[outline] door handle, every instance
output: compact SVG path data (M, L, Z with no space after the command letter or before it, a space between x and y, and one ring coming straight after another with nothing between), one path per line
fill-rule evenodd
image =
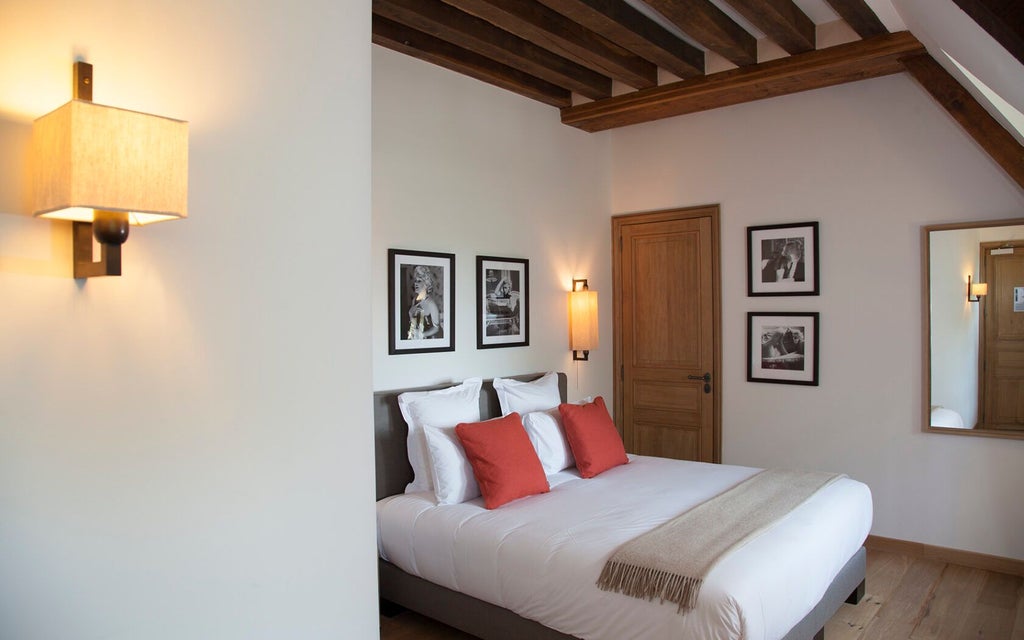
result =
M701 376L689 375L686 377L691 380L701 380L705 382L703 392L707 394L711 392L711 388L710 384L711 378L711 374L707 372Z

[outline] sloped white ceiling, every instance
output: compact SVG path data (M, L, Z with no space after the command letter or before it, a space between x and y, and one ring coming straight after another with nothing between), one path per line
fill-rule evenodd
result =
M933 58L960 82L1020 142L1024 145L1024 133L1014 126L982 91L962 73L943 51L956 60L983 83L1019 112L1024 112L1024 66L950 0L868 0L874 9L876 4L894 5L907 27L928 49Z

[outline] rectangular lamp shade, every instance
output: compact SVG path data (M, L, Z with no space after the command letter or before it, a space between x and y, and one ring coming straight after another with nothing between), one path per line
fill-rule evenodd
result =
M988 287L987 283L972 283L970 294L976 297L982 296L986 296L988 291Z
M94 209L129 213L130 224L142 224L187 217L188 126L186 122L97 104L82 100L74 100L34 121L32 137L34 203L34 216L92 222Z
M598 348L598 308L597 291L582 290L569 292L570 330L570 350L577 351L589 351Z

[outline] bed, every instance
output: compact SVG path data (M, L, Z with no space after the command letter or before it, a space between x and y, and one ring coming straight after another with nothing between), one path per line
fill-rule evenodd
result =
M383 614L407 608L484 639L536 638L540 639L658 637L822 639L824 626L843 602L858 603L864 592L865 554L862 543L870 523L870 493L867 497L867 524L863 513L847 522L838 502L840 493L863 493L867 488L851 480L835 483L807 502L820 511L793 512L794 517L724 558L707 579L698 608L680 615L674 607L597 590L591 567L574 568L570 557L616 547L631 531L653 526L676 506L673 500L695 500L696 496L677 498L671 493L651 488L642 501L656 506L651 514L633 519L605 493L606 485L634 482L633 491L643 491L650 479L641 475L666 476L668 483L686 487L692 473L709 473L726 485L756 472L747 468L632 457L630 464L589 480L580 480L571 469L549 477L552 491L485 512L479 500L437 508L427 495L403 493L413 474L406 451L407 427L398 407L398 395L406 390L374 393L379 543L379 589ZM574 527L589 492L603 505L589 530ZM501 415L496 393L488 381L479 392L482 418ZM810 517L828 533L813 543L800 539L797 525ZM475 529L480 539L493 538L500 550L497 561L487 561L487 551L465 536ZM534 518L539 529L521 528L518 518ZM764 551L781 540L788 552ZM559 391L564 401L566 379L559 373ZM445 548L446 540L460 539L457 550ZM515 376L515 380L532 380L540 374ZM798 582L787 576L794 572L802 577ZM414 389L422 392L450 385Z

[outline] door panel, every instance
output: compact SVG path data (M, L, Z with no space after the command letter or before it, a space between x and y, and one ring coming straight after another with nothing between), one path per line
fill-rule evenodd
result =
M652 233L653 228L629 229L627 233L633 242L628 251L634 261L631 265L636 294L630 300L635 315L634 334L631 339L634 348L633 361L641 367L672 367L699 368L701 357L700 343L689 338L694 335L700 335L699 305L692 304L689 293L699 289L699 263L691 258L699 253L700 231L677 230L680 225L664 223L659 233ZM636 235L648 232L652 235Z
M638 422L635 427L637 435L638 444L634 452L640 455L667 457L685 460L698 460L700 455L700 433L698 429L688 429L670 426Z
M660 381L636 380L633 385L634 399L634 408L639 409L660 409L681 411L700 405L702 392L701 385L688 384L682 385Z
M1019 247L992 255L990 242L982 245L985 278L989 286L989 294L981 304L984 320L981 335L984 384L980 387L984 390L982 422L987 429L1024 430L1024 305L1015 305L1015 290L1024 287L1024 251ZM1001 248L1009 248L1014 242L999 243Z
M720 354L718 332L718 210L716 206L613 217L615 297L615 357L619 378L616 382L616 417L628 450L636 453L714 462L720 460L718 373ZM704 374L710 374L710 382L705 390Z

